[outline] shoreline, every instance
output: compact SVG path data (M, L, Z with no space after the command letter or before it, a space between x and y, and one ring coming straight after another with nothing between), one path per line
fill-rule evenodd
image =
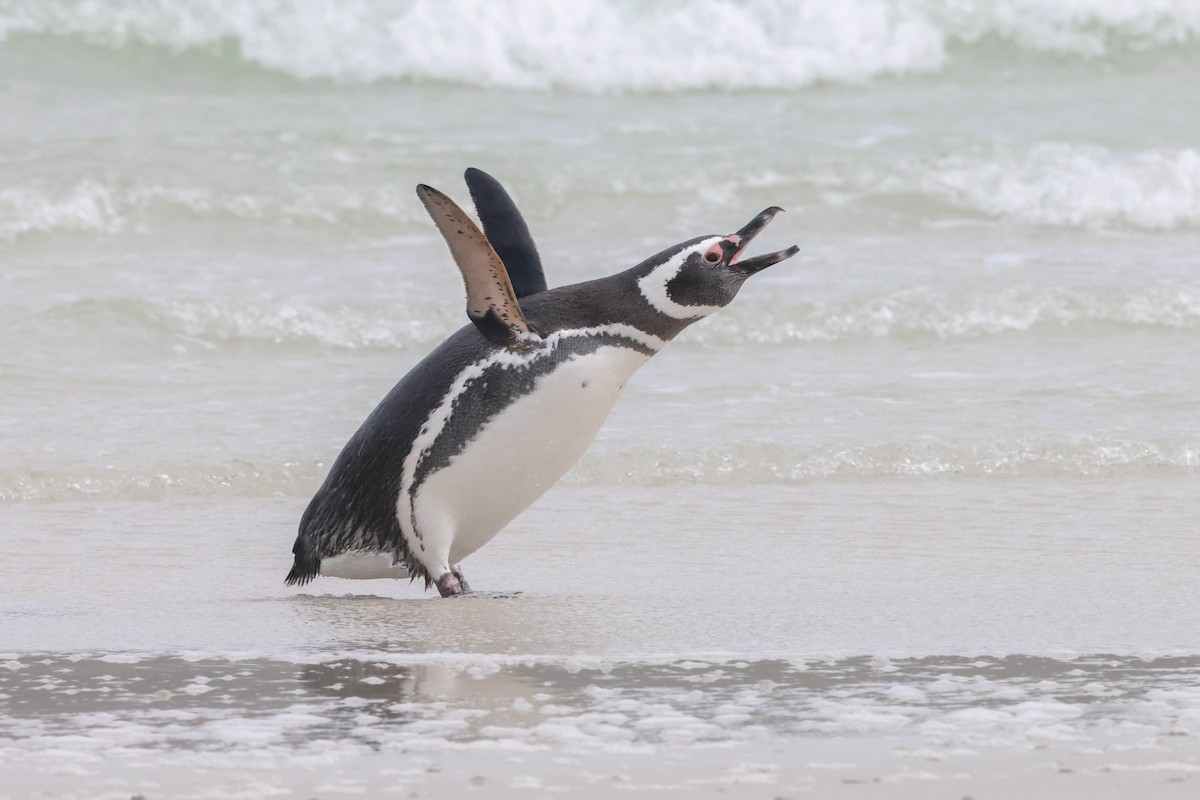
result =
M58 800L108 800L229 797L330 798L360 796L433 797L469 795L499 799L568 794L582 799L607 797L840 798L1015 798L1050 795L1058 800L1093 800L1098 797L1191 798L1200 786L1200 739L1172 736L1170 742L1129 738L1099 749L1078 743L1048 743L1026 750L947 748L939 751L902 738L814 739L718 746L668 746L628 753L516 752L474 748L404 748L340 759L309 755L242 758L199 753L176 756L177 765L165 765L160 753L123 754L90 763L68 760L53 766L0 767L3 800L36 796Z

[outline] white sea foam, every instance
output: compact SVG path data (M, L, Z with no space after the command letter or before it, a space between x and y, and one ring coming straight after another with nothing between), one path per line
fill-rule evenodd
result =
M477 0L410 0L402 5L364 0L352 3L319 2L286 7L266 1L87 3L48 0L0 9L0 37L21 31L78 36L115 49L135 40L180 51L196 48L212 50L230 40L248 62L301 78L330 78L339 80L428 79L517 88L568 87L592 91L799 87L818 81L862 82L878 76L939 70L948 62L947 47L993 36L1032 50L1095 57L1114 50L1191 42L1200 32L1200 6L1188 0L1061 0L1047 3L1034 0L921 0L903 3L869 0L785 2L778 0L698 0L662 5L615 0L580 0L568 4L538 0L501 4Z
M869 669L861 658L792 664L784 661L621 663L610 665L618 681L597 670L570 670L552 662L517 663L494 656L474 656L488 665L482 676L432 658L397 667L385 654L362 663L332 660L291 662L264 659L187 661L159 654L140 659L132 669L125 660L62 657L47 653L11 679L15 691L45 695L44 703L58 703L86 688L96 668L109 672L103 713L76 712L66 703L61 714L32 714L22 709L0 722L6 753L26 759L68 756L94 766L96 754L151 754L170 763L188 750L235 755L249 748L259 759L323 753L331 765L358 751L401 748L437 752L465 748L623 753L699 743L794 742L816 736L906 735L911 745L1029 748L1055 741L1109 742L1123 733L1112 717L1144 733L1190 735L1196 733L1195 661L1092 658L1067 661L1019 656L999 659L904 659L888 677ZM146 666L181 689L147 703ZM1097 680L1115 687L1123 697L1115 700L1088 692L1086 684ZM331 752L329 735L336 730L340 749ZM463 692L463 681L483 682ZM1153 769L1180 769L1160 761ZM177 746L162 750L165 735Z
M683 448L666 445L595 447L562 482L572 486L773 485L801 484L832 479L884 479L900 477L1085 477L1190 474L1200 473L1200 440L1149 441L1130 439L1082 437L1077 439L1032 438L965 443L923 440L848 447L807 447L771 442L744 441L712 449ZM307 498L316 488L330 466L325 462L299 460L262 463L240 460L217 464L162 464L150 469L116 466L96 468L27 470L14 468L0 470L0 502L49 502L78 499L111 500L143 500L190 496L263 496L277 494Z
M558 195L546 203L561 203L565 185L594 203L616 205L629 202L628 197L651 197L661 205L680 204L682 214L711 220L715 208L724 213L743 206L769 185L779 197L810 198L834 207L850 201L883 203L892 213L923 219L946 216L946 208L1013 222L1073 228L1128 228L1155 232L1200 227L1200 151L1192 148L1120 151L1097 145L1046 141L1028 148L964 146L938 158L874 163L858 158L799 169L723 173L718 167L708 172L651 179L637 174L618 175L597 187L595 175L557 175L552 186L531 187ZM344 184L291 182L253 191L234 191L187 183L121 182L88 177L60 187L31 182L0 185L0 242L37 234L76 233L111 235L161 230L178 222L211 221L245 222L258 228L324 225L361 227L373 234L413 225L420 231L425 221L406 184L393 181L364 186L351 177ZM536 204L526 209L534 216L545 211Z
M825 298L811 294L783 294L736 303L683 333L678 344L729 345L845 342L868 339L974 339L1103 325L1129 329L1188 330L1200 328L1200 283L1172 282L1143 286L1016 286L1005 288L928 288ZM324 303L295 299L253 301L122 298L80 301L53 306L40 314L47 324L59 325L74 320L89 327L131 324L218 348L225 343L255 342L348 349L429 350L465 323L456 307L426 306L419 317L398 314L395 300Z
M124 298L80 300L51 306L41 311L37 318L48 329L67 324L91 331L128 327L142 330L155 337L167 334L181 342L212 350L227 344L255 342L279 345L328 347L342 349L430 350L465 323L457 310L428 305L417 318L398 313L395 302L320 303L294 299L266 300L222 300Z
M1100 324L1134 328L1192 329L1200 326L1200 283L1134 287L1064 286L961 289L926 288L825 300L818 297L778 297L733 305L683 334L680 340L711 344L745 342L767 343L802 342L830 342L869 338L974 338Z
M419 220L419 208L412 202L408 188L388 184L365 190L351 186L294 186L285 193L234 192L195 187L136 183L129 185L87 178L65 187L51 187L38 182L0 187L0 241L11 241L30 234L77 232L115 235L134 230L144 230L173 219L207 219L245 221L261 225L276 224L284 226L382 221L388 225Z
M1050 142L1037 145L1025 153L996 153L986 157L955 155L914 169L908 179L916 183L919 190L986 214L1035 224L1094 227L1120 225L1149 229L1167 229L1200 224L1200 152L1190 148L1172 151L1154 150L1119 154L1104 147Z
M898 159L885 163L872 163L860 157L793 173L779 180L790 185L786 191L812 191L828 206L841 207L852 201L882 203L891 212L929 220L946 216L945 206L1008 221L1049 226L1099 229L1126 228L1154 231L1167 231L1200 225L1200 152L1193 148L1117 150L1102 145L1047 141L1027 147L967 145L935 158ZM933 201L934 207L922 203L917 198Z
M832 479L872 479L898 477L1026 477L1030 476L1089 477L1150 474L1191 474L1200 471L1200 441L1148 441L1083 437L1076 439L1023 439L970 442L884 442L867 446L809 448L781 445L777 442L742 442L713 449L697 450L658 445L608 451L587 456L565 481L577 485L653 485L708 484L719 485L790 484Z
M110 189L99 182L87 180L78 183L68 190L59 192L35 186L0 187L0 241L12 241L25 234L61 231L117 234L125 228L126 222Z
M0 470L0 502L56 501L78 499L123 500L146 500L182 496L251 496L278 492L298 496L312 493L328 466L313 462L291 462L275 464L257 464L243 461L222 464L162 465L149 469L110 467L78 471L64 471L45 469L28 471Z
M191 338L212 342L232 340L264 341L278 343L309 343L346 349L432 347L464 323L456 317L451 319L437 313L437 309L429 309L419 318L398 318L394 306L362 307L335 306L327 307L299 302L271 303L220 303L209 301L165 301L139 304L139 310L154 322Z

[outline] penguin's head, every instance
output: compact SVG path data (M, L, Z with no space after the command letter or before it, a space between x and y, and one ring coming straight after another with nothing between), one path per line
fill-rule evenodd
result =
M658 311L675 319L691 321L706 316L729 303L749 276L796 254L799 249L796 245L776 252L747 259L742 258L749 242L783 209L772 207L763 211L735 234L700 237L675 246L647 260L638 268L645 273L638 280L638 287L648 303Z

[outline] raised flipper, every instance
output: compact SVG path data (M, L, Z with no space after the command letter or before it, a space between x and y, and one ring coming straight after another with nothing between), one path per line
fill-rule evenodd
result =
M512 199L500 183L490 175L476 168L468 168L464 176L477 212L488 240L501 258L506 267L517 298L545 291L547 286L542 265L534 241L524 220Z
M444 194L422 183L417 188L417 193L444 238L463 277L466 290L468 316L485 337L498 344L511 347L521 347L540 338L529 326L522 313L504 263L482 232L460 207Z

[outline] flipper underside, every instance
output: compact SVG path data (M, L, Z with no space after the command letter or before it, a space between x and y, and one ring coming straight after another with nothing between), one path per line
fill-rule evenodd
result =
M525 320L505 264L479 228L456 203L438 190L421 183L417 188L417 193L444 238L463 277L466 290L468 316L484 336L496 343L507 346L516 346L539 338Z

